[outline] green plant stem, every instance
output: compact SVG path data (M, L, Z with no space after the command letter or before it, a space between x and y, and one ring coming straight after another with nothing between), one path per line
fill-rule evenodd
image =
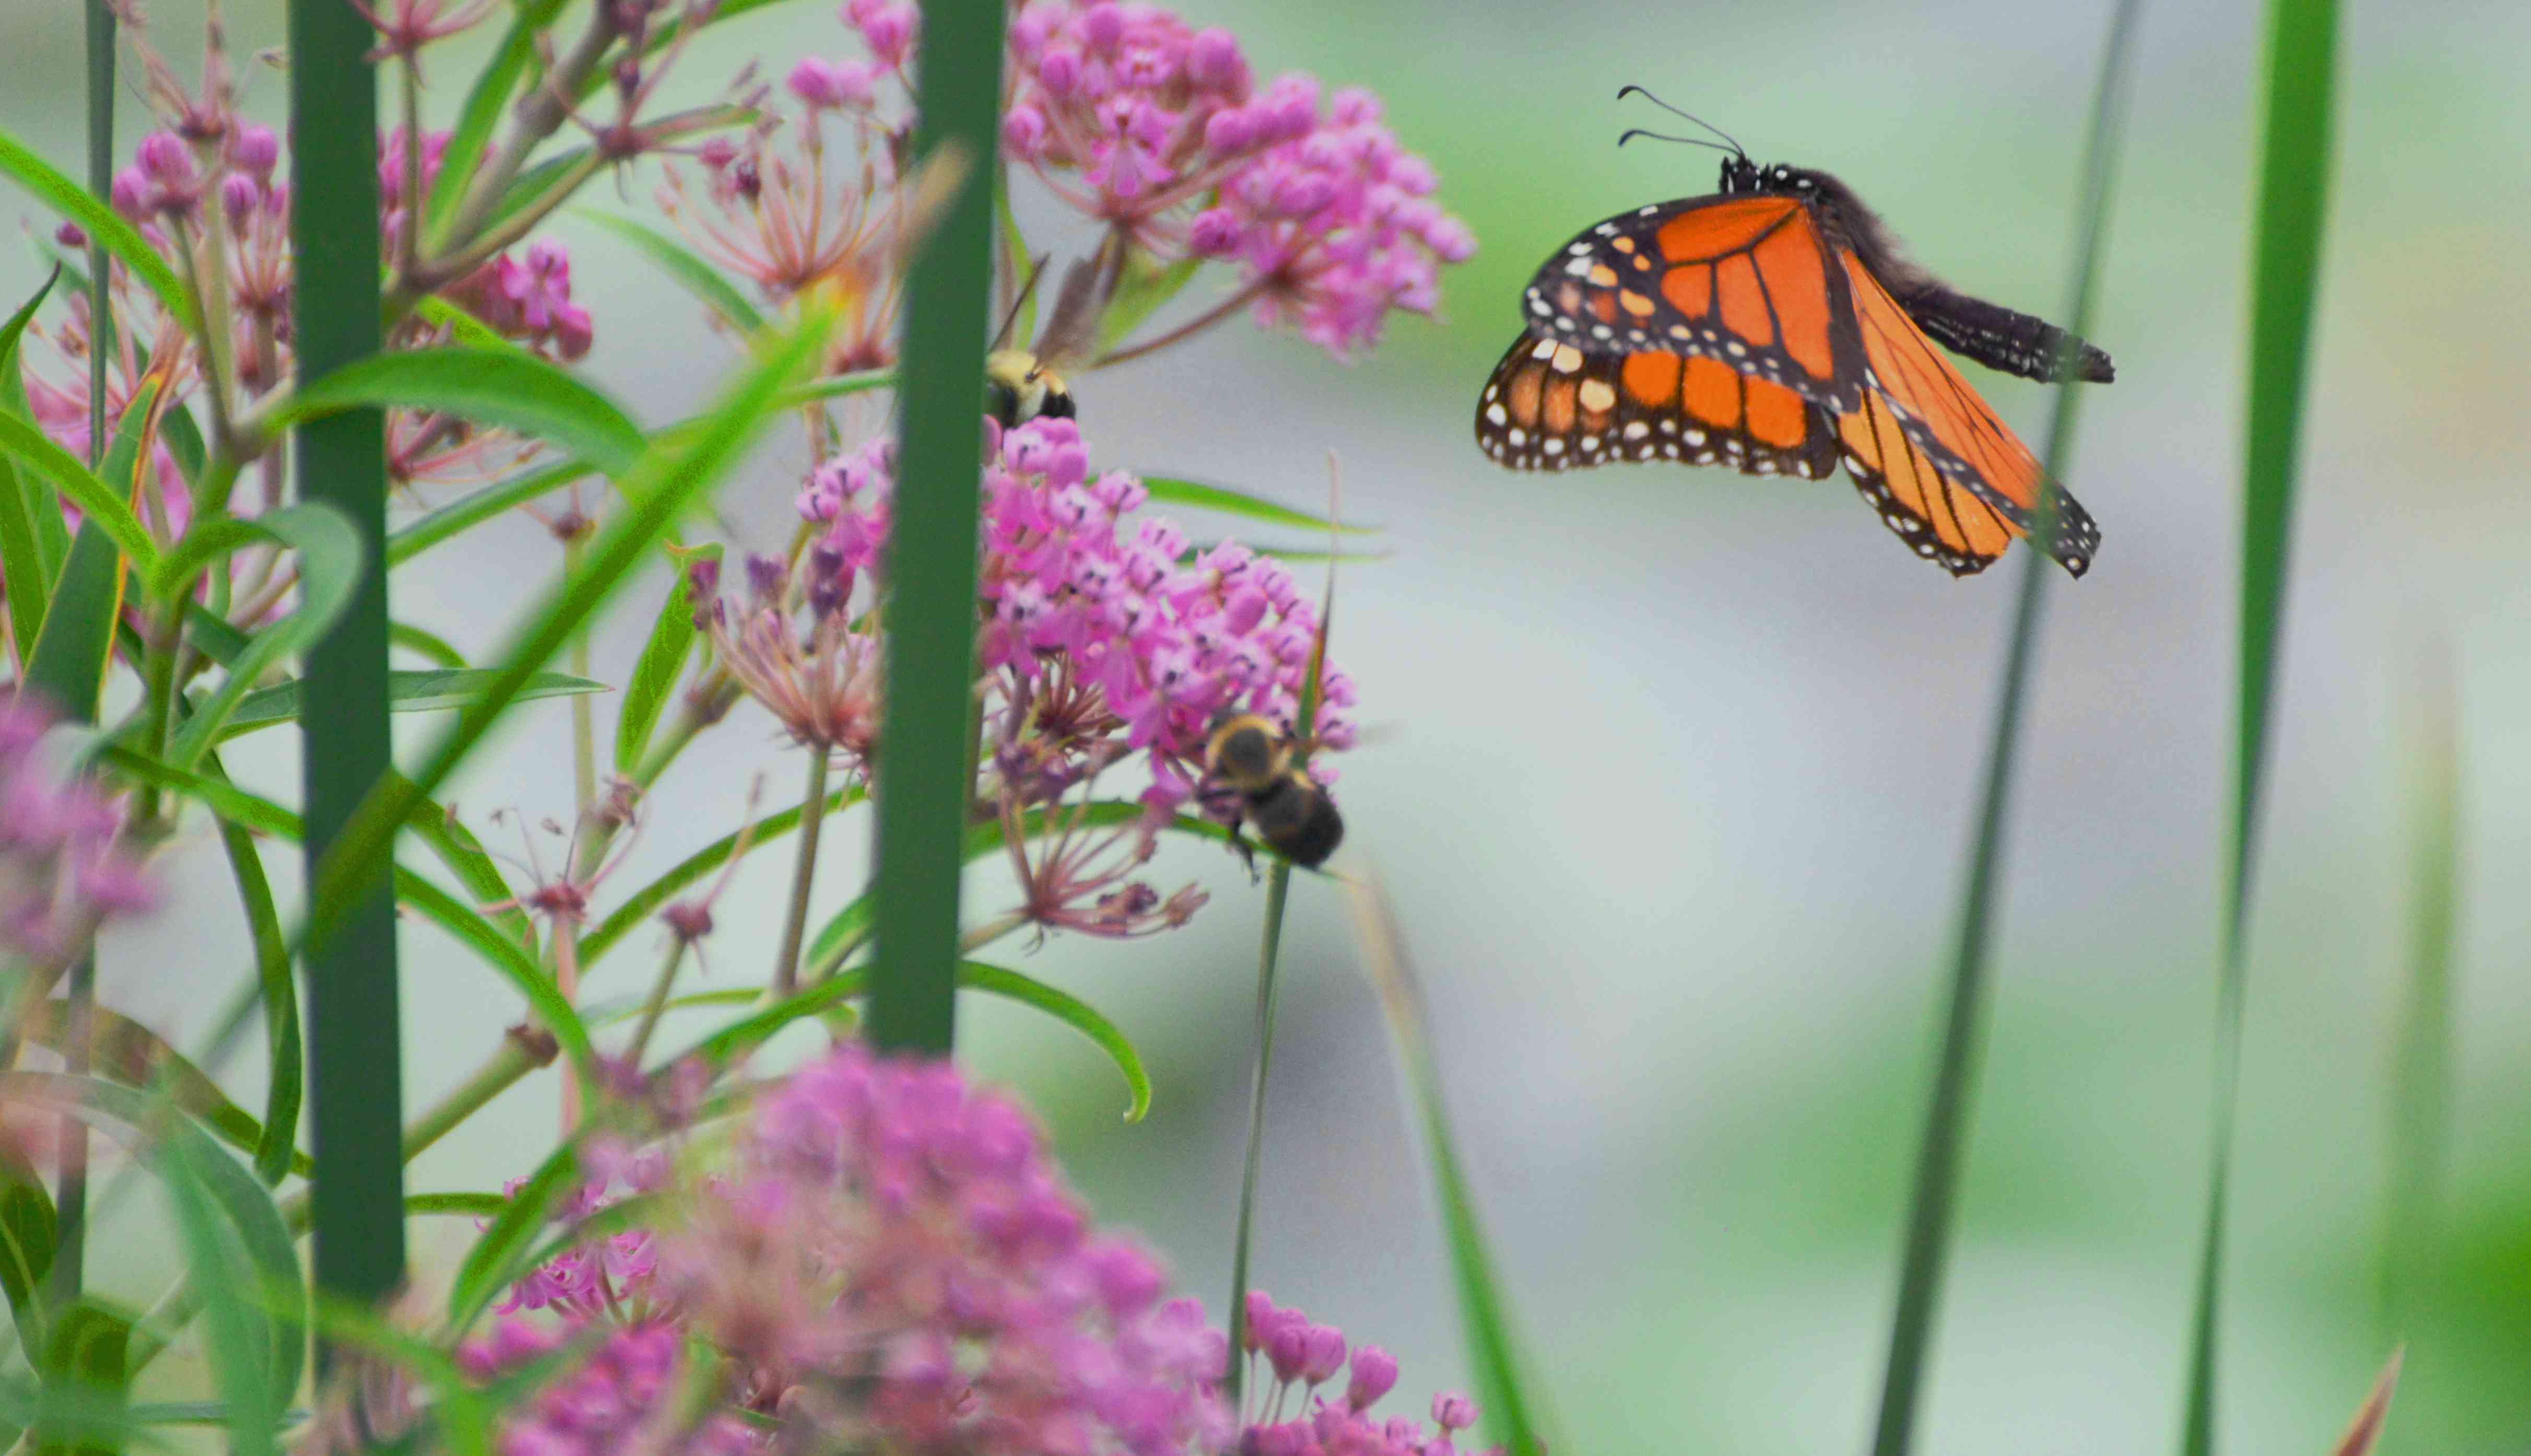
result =
M2386 1336L2394 1344L2414 1326L2438 1273L2438 1228L2449 1148L2453 1027L2452 960L2457 927L2461 804L2458 718L2449 648L2439 638L2414 652L2416 718L2410 752L2412 861L2407 985L2393 1052L2381 1305Z
M366 1305L402 1284L405 1262L401 1124L401 1040L395 906L382 874L326 908L332 932L309 942L307 1032L313 1152L314 1270L321 1291ZM377 353L381 343L376 90L369 51L376 37L361 12L339 0L290 0L289 26L295 336L302 380L314 380ZM361 538L366 567L345 612L307 656L303 737L308 883L321 886L323 860L373 786L383 784L392 765L387 695L389 650L384 516L386 493L383 413L374 407L352 409L297 427L301 495L339 508Z
M591 812L596 802L596 756L592 704L588 695L576 695L571 701L576 827L584 836L592 832ZM581 678L589 678L591 665L591 633L586 626L570 639L567 653L570 673ZM565 573L578 573L586 532L577 531L565 543ZM576 875L593 872L597 860L575 868Z
M1268 886L1259 959L1256 1036L1247 1141L1234 1236L1231 1283L1227 1312L1229 1351L1226 1399L1234 1414L1240 1410L1247 1363L1242 1352L1254 1210L1261 1167L1266 1106L1276 1021L1279 942L1291 872L1289 861L1277 859L1268 872Z
M433 251L460 251L472 243L535 147L556 131L569 116L570 98L578 93L583 81L591 75L618 34L611 6L592 6L589 27L566 55L533 85L518 105L511 130L499 151L478 171L444 237L432 239ZM418 296L438 283L463 275L445 271L435 260L426 269L417 261L407 262L413 277L398 283L397 297Z
M776 996L787 997L797 992L800 979L799 963L810 902L814 891L815 868L822 822L825 816L826 784L831 758L830 751L821 744L808 747L810 762L800 823L792 888L780 947L773 970L772 984Z
M50 1279L55 1308L65 1308L80 1297L84 1281L87 1192L88 1137L85 1123L67 1114L61 1118L59 1165L55 1202L57 1237ZM113 132L116 59L116 18L104 0L86 0L85 19L88 187L96 197L110 196L114 155ZM88 252L90 319L95 320L89 352L89 466L100 468L106 448L105 414L107 383L108 258L102 244L91 238ZM66 1069L74 1077L87 1073L89 1060L88 1027L94 1002L93 935L70 971L66 987L68 1027Z
M643 1008L641 1019L623 1059L631 1068L638 1071L652 1036L670 998L675 981L689 948L689 941L681 934L672 937L671 945Z
M2061 475L2071 449L2079 396L2068 359L2060 359L2048 440L2039 501L2023 559L1953 952L1950 985L1909 1213L1873 1445L1874 1456L1904 1456L1911 1449L1915 1415L1931 1346L1950 1236L1977 1065L1993 928L1997 912L2013 770L2024 727L2026 700L2052 560ZM2089 127L2075 235L2076 252L2064 328L2071 337L2085 332L2099 265L2123 105L2123 79L2139 7L2137 0L2120 0L2111 17Z
M869 1022L872 1043L884 1049L945 1056L953 1042L962 849L971 783L962 782L965 729L973 683L980 469L976 399L987 335L992 226L990 160L996 153L1004 16L1001 0L926 0L918 79L917 165L950 169L951 197L938 229L910 270L901 374L900 479L893 538L877 819L876 945Z

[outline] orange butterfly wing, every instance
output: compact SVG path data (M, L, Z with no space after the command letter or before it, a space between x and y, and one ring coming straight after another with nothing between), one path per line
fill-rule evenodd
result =
M1620 461L1668 460L1686 464L1722 464L1751 475L1787 475L1822 479L1833 471L1837 456L1834 428L1828 415L1787 387L1750 376L1710 358L1656 350L1617 354L1590 354L1555 339L1523 335L1509 348L1480 395L1476 438L1487 455L1510 469L1559 471Z
M1536 274L1524 297L1530 332L1597 354L1659 352L1709 359L1838 411L1851 411L1859 405L1863 356L1853 305L1830 271L1831 257L1807 206L1791 196L1763 195L1701 197L1648 206L1605 220L1574 238Z
M2011 537L2027 534L2043 478L2040 463L1852 252L1840 256L1860 327L1865 363L1863 407L1840 416L1838 427L1850 476L1904 539L1959 576L1983 569ZM2101 540L2097 523L2060 487L2053 556L2078 578L2087 570ZM1926 522L1926 531L1911 531L1902 521Z

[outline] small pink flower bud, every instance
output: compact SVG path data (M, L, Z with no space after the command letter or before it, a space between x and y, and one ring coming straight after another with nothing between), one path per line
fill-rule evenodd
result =
M230 160L236 167L254 174L259 178L268 175L277 163L279 152L278 139L272 129L258 124L247 123L240 127L232 138L230 145Z
M1199 256L1223 257L1238 252L1245 231L1241 221L1229 209L1216 207L1198 214L1189 226L1188 243L1191 252Z
M1313 1385L1323 1383L1344 1369L1347 1350L1345 1338L1340 1330L1330 1325L1313 1324L1304 1329L1305 1362L1303 1372L1306 1380Z
M1227 30L1219 28L1210 28L1197 33L1188 44L1184 66L1186 78L1197 85L1227 91L1236 89L1248 70L1236 38Z
M1375 1404L1396 1384L1399 1372L1397 1360L1379 1347L1367 1344L1355 1351L1351 1364L1351 1375L1346 1394L1346 1404L1357 1413Z
M1478 1417L1478 1409L1470 1398L1462 1392L1446 1391L1435 1395L1432 1409L1433 1420L1447 1431L1456 1431L1474 1427Z
M196 179L196 168L191 149L173 134L159 132L144 137L138 147L137 160L141 171L152 180L169 187L188 186Z
M111 185L110 199L116 211L129 220L140 220L148 215L150 189L147 179L138 167L128 167L117 172Z
M88 242L86 234L75 224L65 221L54 232L54 239L59 246L68 249L82 249L86 247Z
M242 235L250 225L260 197L260 191L253 177L240 173L232 173L222 179L220 190L222 206L232 232Z

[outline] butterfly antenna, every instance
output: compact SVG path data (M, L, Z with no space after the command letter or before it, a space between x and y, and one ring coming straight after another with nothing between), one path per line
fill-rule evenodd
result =
M1620 147L1637 136L1664 141L1708 147L1712 149L1727 151L1732 149L1708 140L1655 133L1640 128L1627 130L1617 140Z
M1735 140L1715 126L1663 100L1640 85L1629 84L1621 88L1616 97L1621 100L1632 94L1639 94L1657 106L1696 125L1721 139L1731 152L1745 160L1747 155L1745 150ZM1682 139L1668 138L1663 140L1677 140Z

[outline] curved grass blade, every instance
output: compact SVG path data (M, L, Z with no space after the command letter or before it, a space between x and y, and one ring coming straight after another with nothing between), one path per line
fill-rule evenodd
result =
M197 316L189 289L140 233L104 203L42 159L7 132L0 129L0 173L10 176L39 201L78 226L124 264L175 318L190 323Z
M534 469L470 493L389 534L386 554L390 565L398 565L426 549L516 507L591 475L595 468L576 458Z
M497 675L489 669L461 668L421 670L399 669L388 673L389 711L398 713L446 711L461 708L474 701ZM259 728L295 721L299 716L304 683L294 680L245 696L216 735L223 741ZM513 695L513 702L589 695L611 691L605 683L555 672L539 672L532 675Z
M267 1092L262 1128L253 1149L256 1173L268 1187L276 1184L290 1171L308 1172L294 1147L304 1095L304 1058L296 983L278 911L253 835L241 826L222 818L216 823L247 920L256 963L266 1036ZM215 757L210 764L213 773L223 773Z
M445 1192L407 1195L406 1207L409 1214L458 1216L484 1218L495 1217L507 1207L512 1200L506 1195L484 1192Z
M641 759L660 714L669 700L698 640L697 609L686 569L695 560L719 560L720 545L713 543L691 553L670 551L680 569L672 582L625 691L619 714L614 749L614 763L618 774L630 774Z
M451 1286L448 1305L452 1332L464 1332L494 1298L528 1264L527 1257L536 1245L536 1236L578 1183L577 1140L558 1148L518 1189L467 1255Z
M81 1298L62 1309L40 1362L45 1379L43 1399L59 1416L40 1416L30 1422L34 1456L121 1456L131 1435L126 1404L133 1368L128 1355L134 1321L94 1298Z
M2452 664L2448 644L2437 638L2413 653L2416 708L2408 756L2412 865L2407 978L2392 1062L2386 1195L2387 1233L2382 1273L2381 1306L2385 1325L2393 1330L2414 1326L2438 1275L2438 1235L2451 1138L2452 1066L2454 1042L2452 979L2461 869L2460 749Z
M331 930L335 907L377 875L389 859L394 829L440 785L489 730L511 698L621 587L687 508L740 460L768 415L774 395L821 355L831 316L819 312L778 342L741 379L717 410L690 433L654 443L621 484L626 503L587 544L580 565L551 589L508 647L496 679L437 740L421 770L406 781L379 785L352 817L316 878L308 938L320 945Z
M735 831L703 847L629 897L585 936L579 946L584 974L617 942L680 891L726 864L740 837ZM805 803L757 819L749 835L751 852L797 830ZM857 785L829 793L823 812L836 813L861 801L865 794Z
M63 714L81 723L95 723L124 595L126 561L105 532L91 520L83 522L45 612L45 622L29 655L24 685L44 695Z
M93 473L23 417L0 411L0 450L17 460L20 470L49 485L82 511L83 525L93 520L118 550L144 573L155 565L160 552L124 495L105 482L114 477L111 459L100 473ZM148 415L144 401L137 397L124 417L128 428Z
M21 1346L30 1358L47 1347L49 1317L42 1295L57 1248L58 1220L50 1194L32 1168L13 1153L0 1153L0 1289L5 1291Z
M1486 1428L1510 1456L1539 1456L1563 1444L1549 1439L1530 1393L1538 1388L1528 1371L1482 1225L1455 1149L1418 988L1393 913L1376 877L1365 872L1348 881L1348 896L1367 966L1390 1029L1405 1086L1427 1142L1435 1194L1446 1234L1470 1359L1474 1367Z
M7 455L0 453L0 581L19 585L4 593L13 654L22 669L39 631L59 560L49 556L37 523L37 511L50 514L59 530L59 512L51 500L20 479ZM28 417L23 402L9 397L23 394L19 343L23 331L62 274L57 264L32 296L0 328L0 409L22 420Z
M1142 479L1153 502L1221 513L1272 525L1350 534L1378 534L1378 527L1333 522L1242 490L1183 478L1146 476Z
M646 438L620 408L589 384L522 350L449 347L375 355L336 369L276 403L264 423L276 430L360 406L390 406L432 411L504 427L554 443L611 476L628 472L643 454Z
M765 320L761 311L714 266L679 241L632 219L592 209L575 207L572 214L613 234L633 248L730 326L749 336L764 328Z
M534 58L536 36L548 27L562 8L563 0L519 0L514 17L494 55L484 64L463 104L426 197L422 231L428 252L437 252L447 243L446 231L478 167L520 78Z
M462 652L443 638L415 624L391 621L389 631L389 644L415 653L442 668L462 670L470 666Z
M163 1094L222 1142L249 1154L258 1154L266 1137L264 1125L233 1101L209 1075L143 1025L102 1006L89 1010L89 1053L93 1076L152 1095ZM23 1021L22 1030L30 1042L60 1054L69 1051L67 1019L63 1004L55 1000L35 1006ZM307 1155L284 1148L285 1171L306 1175L312 1166Z
M301 604L290 616L253 635L248 647L228 666L220 684L195 710L169 744L169 759L178 767L193 769L226 731L264 670L308 650L339 620L351 601L364 565L359 533L342 513L326 502L308 501L247 521L228 519L188 536L195 537L167 558L153 578L153 595L164 596L192 576L186 567L202 552L222 553L249 538L268 539L296 549L300 557ZM299 685L253 694L258 698L288 692L295 711Z
M2019 750L2051 559L2035 547L2025 552L2000 682L1953 950L1944 1020L1912 1191L1874 1438L1873 1456L1905 1456L1909 1452L1948 1250L1986 997L1992 932L1997 911L2013 769ZM2118 0L2111 17L2092 107L2080 182L2075 253L2064 324L2069 339L2086 332L2104 244L2127 93L2125 81L2139 7L2137 0ZM2070 382L2056 387L2044 458L2042 494L2030 540L2051 540L2077 417L2078 388Z
M257 1327L256 1311L242 1295L256 1284L256 1272L221 1227L203 1184L208 1176L195 1139L169 1139L161 1154L162 1174L177 1212L177 1222L196 1284L205 1291L206 1344L217 1389L227 1411L231 1450L245 1456L278 1456L275 1428L294 1387L278 1385L276 1343L296 1336Z
M2195 1287L2180 1447L2185 1456L2210 1456L2214 1449L2222 1286L2246 985L2246 928L2286 578L2304 398L2330 187L2337 8L2334 0L2269 0L2264 133L2255 245L2244 473L2239 681L2227 895L2219 977L2215 1082L2208 1202Z

